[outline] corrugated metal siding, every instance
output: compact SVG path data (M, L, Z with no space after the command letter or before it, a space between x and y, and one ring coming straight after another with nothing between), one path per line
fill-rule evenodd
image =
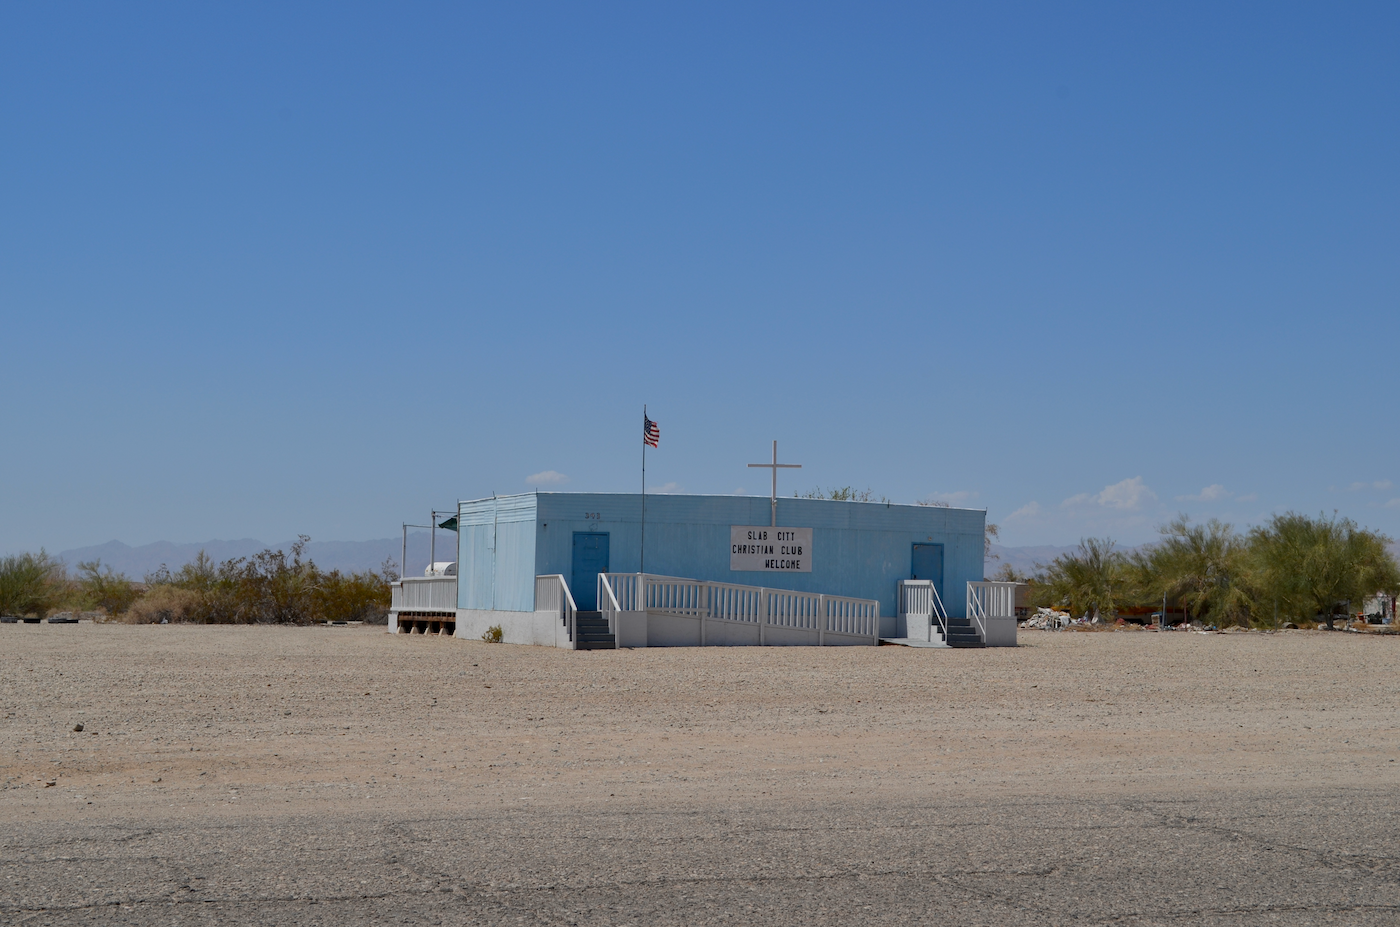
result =
M458 608L533 611L536 526L534 494L463 502L459 506Z
M511 611L532 611L534 607L535 547L536 529L532 509L529 521L498 522L495 573L495 609Z
M493 594L492 586L494 554L493 526L489 521L484 524L467 524L462 522L459 515L458 608L489 609Z
M893 634L897 581L911 576L913 543L944 544L944 603L951 615L961 617L965 609L965 583L982 579L985 513L980 510L791 499L779 499L779 525L814 528L812 574L734 572L729 569L729 525L768 525L771 505L766 497L658 495L647 497L646 567L649 572L802 591L879 599L885 634ZM611 570L632 573L639 568L641 497L634 494L542 493L527 496L536 501L539 525L535 553L535 572L570 574L573 531L602 531L610 533Z

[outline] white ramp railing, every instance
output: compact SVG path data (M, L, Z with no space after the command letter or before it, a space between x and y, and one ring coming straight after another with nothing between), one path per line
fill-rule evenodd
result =
M948 639L947 616L936 587L931 580L899 580L898 585L899 613L905 617L906 634L917 639L933 641L932 633L936 628L944 642ZM915 627L926 637L915 635Z
M767 621L770 626L812 631L825 630L822 626L822 595L785 591L767 591L769 605Z
M873 645L879 643L879 627L880 621L878 600L864 599L852 597L821 595L825 626L824 631L860 636L871 635Z
M576 620L576 606L563 575L559 574L550 574L536 576L535 599L535 611L553 611L559 615L573 649L577 649Z
M637 611L701 619L701 644L705 643L705 621L721 621L757 625L760 643L764 643L766 628L816 632L820 644L828 633L870 638L872 643L879 644L879 600L801 592L649 574L599 573L599 608L608 616L610 629L615 628L615 611Z
M411 611L423 610L438 611L455 611L457 604L457 581L455 576L448 577L409 577L391 584L391 609Z
M723 620L751 623L760 623L765 610L765 592L763 588L724 583L710 583L708 601L709 608L708 617Z
M1014 642L1015 616L1015 592L1017 584L1008 582L968 582L967 587L967 615L978 631L983 641L990 644L989 630L993 621L1001 623L1010 619Z

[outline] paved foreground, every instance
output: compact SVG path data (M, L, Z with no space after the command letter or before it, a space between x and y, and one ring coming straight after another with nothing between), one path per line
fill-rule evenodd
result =
M1400 641L1338 634L1027 634L1016 651L764 648L574 653L338 629L124 627L0 626L0 924L1050 924L1400 924L1400 735L1395 718Z
M396 814L185 822L29 825L7 828L3 864L5 922L12 924L492 924L1221 924L1394 924L1400 921L1397 801L1385 790L1307 794L1300 788L1286 796L1230 791L1202 797L1016 798L977 802L956 799L890 806L861 801L834 808L791 804L776 808L461 812L408 809Z

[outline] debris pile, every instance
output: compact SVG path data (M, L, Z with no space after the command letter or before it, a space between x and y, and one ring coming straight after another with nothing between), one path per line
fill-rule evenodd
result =
M1030 617L1020 624L1021 628L1029 629L1052 630L1068 626L1071 621L1070 614L1049 608L1042 607L1037 609L1036 615Z

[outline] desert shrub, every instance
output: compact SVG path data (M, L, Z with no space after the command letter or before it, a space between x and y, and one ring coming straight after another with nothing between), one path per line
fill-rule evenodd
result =
M160 623L164 620L172 623L194 621L201 602L199 594L194 591L171 585L157 585L130 605L122 617L123 621L134 624Z
M388 583L382 575L367 571L345 574L338 571L319 574L314 585L314 607L319 620L338 621L362 621L372 624L386 624L390 603L390 592Z
M482 640L489 643L499 643L503 641L503 630L501 625L497 624L489 627L485 633L481 636Z
M154 589L167 587L181 589L196 596L186 620L203 623L253 624L258 623L306 624L325 621L362 621L385 624L388 615L393 564L386 563L379 573L368 571L348 573L320 570L313 561L302 557L308 537L301 536L288 552L265 550L251 557L228 560L217 565L203 553L174 573L163 567L145 577Z
M18 616L36 615L41 617L64 596L66 591L65 572L61 564L41 550L38 555L27 553L0 558L0 614Z
M139 596L138 588L123 574L114 572L110 566L103 569L99 560L77 564L80 576L76 584L77 597L83 608L104 610L108 616L115 617L129 610Z

